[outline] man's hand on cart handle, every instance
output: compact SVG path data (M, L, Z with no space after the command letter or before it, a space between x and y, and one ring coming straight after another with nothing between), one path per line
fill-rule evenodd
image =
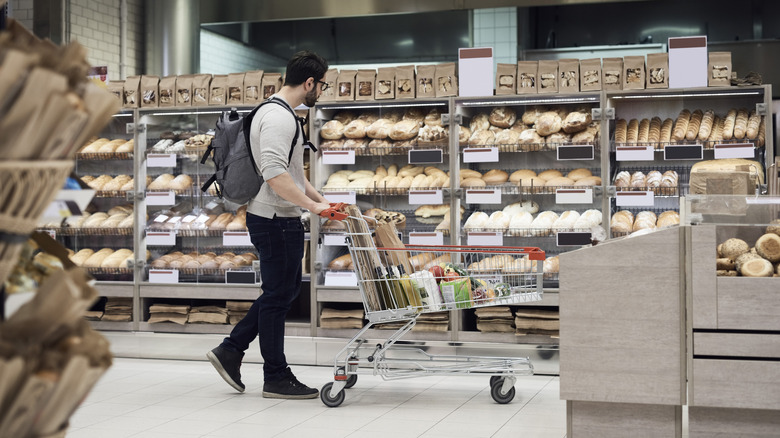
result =
M348 214L341 212L347 205L346 203L330 203L330 207L324 210L319 213L320 216L328 219L341 221L347 218Z

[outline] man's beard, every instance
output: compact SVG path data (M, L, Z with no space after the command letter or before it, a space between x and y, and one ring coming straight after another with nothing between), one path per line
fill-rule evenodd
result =
M311 91L306 94L304 100L304 104L309 107L314 107L318 98L316 88L313 88Z

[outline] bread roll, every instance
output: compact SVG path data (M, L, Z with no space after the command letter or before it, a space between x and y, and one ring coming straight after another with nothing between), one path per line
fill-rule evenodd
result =
M460 186L460 187L467 188L473 188L484 187L488 184L481 178L466 178L461 181Z
M547 180L537 177L532 177L528 178L524 178L518 181L517 184L522 187L529 189L533 192L541 191L541 188L545 186Z
M569 178L565 177L554 177L546 180L545 185L547 187L568 187L574 185L575 181Z
M332 120L325 123L320 130L320 134L322 138L329 140L337 140L342 138L344 134L345 128L344 124L340 121L336 120Z
M627 139L627 121L624 119L617 119L615 126L615 142L619 144L626 143Z
M509 128L515 123L516 119L516 112L512 108L504 106L500 106L493 109L489 116L489 123L495 126L502 128Z
M551 111L547 112L543 113L536 119L535 128L537 133L541 136L547 136L562 130L562 121L560 116L557 112Z
M691 115L689 121L686 132L685 138L689 141L693 141L697 139L703 118L703 113L700 109L696 109Z
M596 226L600 225L602 222L602 211L595 209L589 209L580 215L578 219L575 222L573 226L574 229L589 229Z
M511 216L506 214L502 211L495 211L490 215L486 225L484 228L496 230L505 230L508 228Z
M495 144L495 136L493 132L489 130L479 129L481 130L474 130L471 136L468 141L468 145L491 145Z
M480 113L472 118L469 125L469 129L473 132L479 130L488 130L490 127L490 123L488 114Z
M774 273L774 268L771 262L762 258L754 258L742 263L739 272L742 276L749 277L771 277Z
M574 210L570 210L562 213L555 221L552 226L552 231L562 231L574 228L574 225L580 216L579 212Z
M755 243L755 247L757 254L773 263L780 262L780 236L773 233L768 233L761 236Z
M747 126L749 118L749 114L746 108L742 108L738 110L735 120L733 135L734 138L740 140L744 138L746 134L747 130Z
M516 183L522 179L527 178L538 177L535 171L527 169L521 169L512 173L509 178L510 182Z
M549 235L553 225L558 218L557 214L551 211L545 211L540 213L534 220L531 225L532 235L543 236Z
M760 126L762 118L761 116L757 114L755 110L752 110L749 115L746 131L746 137L750 140L754 140L758 137L759 131Z
M721 254L725 257L735 260L741 255L747 253L750 249L747 243L743 240L736 238L731 238L722 243L721 249Z
M645 144L649 141L650 120L645 118L640 121L639 124L637 142Z
M731 108L727 114L724 120L722 135L723 140L731 140L734 136L735 125L737 116L737 109Z
M597 176L593 176L589 177L585 177L575 181L574 186L577 187L582 187L597 186L602 184L601 178Z
M482 176L482 178L487 184L491 185L495 185L502 184L508 181L509 176L507 172L499 169L492 169Z
M193 181L191 177L187 175L183 174L175 177L170 183L169 188L175 190L186 190L192 187Z
M538 212L539 208L538 204L536 202L527 200L511 204L504 207L503 211L507 214L512 215L518 214L522 212L527 212L533 214Z
M636 119L631 119L628 123L626 139L626 143L636 143L638 139L639 127L639 121Z
M512 236L523 235L528 234L522 230L530 228L534 218L533 218L532 214L526 211L521 211L512 215L508 227L509 232L508 234Z
M581 144L585 143L588 144L593 143L597 141L598 132L598 128L589 127L588 129L579 132L573 135L570 142L577 144Z
M464 224L463 229L481 229L485 227L489 219L489 217L486 213L477 211L471 214Z
M147 188L150 190L167 190L171 188L170 186L171 182L175 179L174 175L166 174L159 175L159 176L153 180L151 184L149 184Z
M105 144L110 142L110 140L106 138L100 138L84 146L78 153L97 153L101 146Z
M695 137L700 141L706 141L710 136L712 132L713 124L715 121L715 115L713 110L709 109L703 113L699 130L698 135Z
M540 178L546 181L551 179L553 178L562 177L563 175L561 171L553 169L551 169L542 172L538 174L538 178Z
M578 168L574 169L567 173L566 177L572 179L573 181L577 181L584 178L593 176L591 170L584 168Z

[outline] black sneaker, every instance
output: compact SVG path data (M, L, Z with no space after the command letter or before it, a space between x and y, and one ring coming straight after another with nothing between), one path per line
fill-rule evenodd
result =
M288 399L312 399L317 397L319 393L318 389L311 388L299 382L292 372L289 367L285 371L285 376L277 381L269 382L265 382L263 388L263 397L267 398Z
M240 369L241 363L244 353L234 352L219 346L208 352L206 356L223 379L233 388L240 392L244 392L246 386L241 382Z

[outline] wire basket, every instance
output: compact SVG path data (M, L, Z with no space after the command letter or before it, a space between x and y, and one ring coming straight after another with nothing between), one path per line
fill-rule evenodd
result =
M61 161L10 161L0 162L0 282L4 282L7 276L16 264L19 252L28 235L35 229L41 216L62 187L73 167L73 161L65 160Z

